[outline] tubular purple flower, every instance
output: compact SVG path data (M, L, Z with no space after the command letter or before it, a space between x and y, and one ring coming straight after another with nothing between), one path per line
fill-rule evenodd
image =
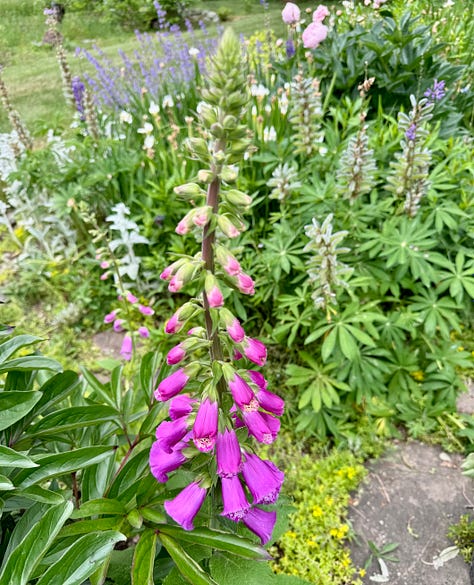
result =
M262 373L257 371L251 370L247 372L252 382L256 384L260 389L265 390L267 389L268 384Z
M106 315L105 316L103 322L108 324L113 322L116 318L117 312L117 310L113 310L113 311Z
M186 355L186 351L184 348L182 343L180 343L174 347L168 352L167 357L167 365L174 365L179 363L183 360Z
M129 291L126 296L126 300L132 304L134 304L138 302L138 298L131 293Z
M199 407L193 427L193 441L197 449L202 452L210 452L215 446L218 429L218 402L211 402L207 397Z
M124 322L124 320L122 319L115 319L113 325L113 330L118 333L122 332L124 329L122 325Z
M272 415L265 412L260 412L261 415L265 423L269 429L272 435L272 440L275 440L279 432L281 424L280 420Z
M249 434L255 437L258 442L266 444L271 444L274 440L276 436L273 431L269 427L262 413L257 410L243 410L242 413L244 422L248 429Z
M120 354L126 361L130 361L131 358L133 353L133 342L131 336L125 334L122 344L120 352Z
M262 366L265 364L267 356L267 351L265 345L261 341L252 338L246 337L243 343L243 348L245 356L251 361L257 365Z
M181 368L176 371L162 380L158 386L154 393L156 400L161 401L166 401L178 394L183 390L189 380L189 376L185 372L184 368Z
M227 332L231 338L234 342L239 343L245 338L245 332L241 325L236 317L230 325L226 327Z
M168 515L179 524L187 531L194 529L193 521L200 509L206 497L206 489L200 487L198 482L193 482L186 487L172 500L165 500L164 507Z
M242 470L242 475L249 490L252 495L254 504L271 504L277 501L284 478L284 473L277 468L271 461L261 459L256 455L245 453L245 459Z
M160 448L158 442L154 442L150 450L150 465L151 471L155 478L161 483L165 483L169 479L168 474L177 469L186 461L186 457L183 454L180 449L176 448L171 453L167 453ZM182 448L187 445L183 443L182 445L178 444Z
M167 453L171 453L179 442L184 438L188 430L187 427L187 417L182 417L174 421L164 421L157 427L156 432L157 443L162 450Z
M276 521L277 516L275 511L267 511L257 508L251 508L243 518L243 522L245 526L259 537L262 545L266 544L270 540Z
M140 304L138 308L140 313L146 316L150 316L154 314L154 310L151 307Z
M239 521L243 519L250 507L243 488L237 475L221 478L222 489L223 511L221 515L226 517L234 521Z
M150 334L150 333L147 327L143 326L142 326L138 328L138 333L140 337L145 338L149 338Z
M242 378L236 373L233 378L228 382L229 388L232 394L234 401L240 409L249 408L249 405L253 405L258 406L254 393L252 389L243 378Z
M224 433L218 433L217 437L216 446L217 472L220 477L231 477L238 474L240 472L242 465L242 461L240 445L235 431L226 429Z
M269 391L265 390L261 388L257 393L256 397L259 404L262 409L267 411L278 416L282 416L284 409L285 403L283 399L279 396Z
M176 420L182 417L186 417L192 412L193 408L193 404L197 402L197 400L192 398L186 394L176 396L170 401L169 408L169 416L172 420Z
M172 334L176 333L182 328L183 324L183 322L179 321L178 316L176 313L172 315L172 317L166 322L165 327L165 332L168 334Z

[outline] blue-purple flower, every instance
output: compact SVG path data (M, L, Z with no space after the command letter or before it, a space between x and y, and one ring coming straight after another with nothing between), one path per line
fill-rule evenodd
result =
M263 546L265 544L270 540L272 532L276 522L276 511L267 511L257 508L251 508L246 514L243 519L243 522L245 526L259 537Z
M445 82L444 80L439 81L435 79L432 87L428 88L423 95L428 99L429 102L433 103L442 99L446 95Z

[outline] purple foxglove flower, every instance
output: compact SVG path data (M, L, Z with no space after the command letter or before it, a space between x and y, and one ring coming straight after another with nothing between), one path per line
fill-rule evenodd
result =
M283 399L279 396L273 393L263 389L259 389L256 396L261 408L269 412L278 416L282 416L284 409L285 403Z
M187 426L187 417L182 417L172 421L164 421L157 427L156 432L157 443L162 450L167 453L171 453L179 442L184 438L188 431Z
M236 317L230 325L226 327L227 332L231 338L234 342L239 343L245 338L245 332L241 325Z
M266 444L270 444L275 440L274 432L269 427L261 412L257 410L243 410L243 420L248 429L250 435L254 436L257 441Z
M254 393L250 386L246 383L244 379L237 374L235 374L233 378L228 383L231 392L234 400L238 407L242 409L247 409L250 407L254 407L258 408L258 404L255 398Z
M262 373L257 371L251 370L249 370L248 373L251 380L254 383L262 390L266 390L268 384Z
M243 344L243 348L245 356L251 361L257 365L262 366L265 364L267 356L267 351L265 345L259 340L247 337Z
M159 277L162 281L163 280L169 281L171 278L173 274L174 270L173 269L173 265L169 266L162 271Z
M107 273L103 273L100 277L100 280L105 281L110 275L110 273L106 272Z
M123 340L120 352L120 354L126 361L130 361L133 351L133 344L131 336L127 335L126 334Z
M172 315L172 317L166 322L165 327L165 332L168 334L172 334L176 333L182 328L183 324L183 322L179 321L178 314L176 313Z
M140 337L145 338L149 338L150 334L148 328L144 326L142 326L138 328L138 333Z
M234 521L238 521L242 520L249 509L250 505L247 499L243 488L237 475L221 478L222 489L223 511L221 515L226 517Z
M219 433L217 437L216 448L217 472L220 477L230 477L236 475L240 472L242 465L242 461L240 445L235 431L226 429L224 433Z
M192 412L193 408L193 404L198 401L185 394L174 397L170 402L169 407L169 416L172 420L176 420L182 417L186 417Z
M275 440L279 432L281 424L280 420L272 415L265 412L260 412L261 415L265 423L269 429L272 435L273 440Z
M118 333L122 332L124 329L122 325L124 322L124 320L122 319L115 319L113 325L113 330Z
M266 544L270 540L273 529L275 525L277 516L275 511L267 511L256 508L251 508L243 518L243 522L245 526L259 537L262 545Z
M183 368L180 368L172 374L163 379L158 386L154 393L156 400L161 401L166 401L175 396L184 389L190 377L185 372Z
M254 282L250 276L242 272L237 275L237 286L240 291L245 294L252 295L255 293Z
M194 529L193 521L200 509L206 497L206 489L200 487L197 482L193 482L186 487L172 500L165 500L164 507L168 515L179 524L187 531Z
M134 304L138 302L138 298L131 293L129 291L126 296L126 300L132 304Z
M263 460L256 455L245 453L245 459L242 470L243 477L249 490L252 495L254 504L271 504L276 502L284 479L284 473L279 470L271 461Z
M223 267L226 272L231 276L236 276L241 273L242 269L240 263L233 257L229 257L226 263Z
M218 308L223 306L224 302L223 296L221 290L216 286L214 286L206 293L210 308Z
M184 282L178 275L174 275L170 280L169 282L168 289L170 292L179 292L182 288L184 286Z
M199 407L193 427L193 441L197 449L202 452L208 452L212 450L215 444L218 430L218 402L211 402L207 397Z
M143 305L140 304L138 308L140 313L146 316L150 316L154 314L154 310L151 307Z
M182 342L169 351L167 355L167 365L174 365L179 363L183 360L186 355L186 351L184 350Z
M158 442L154 442L150 451L150 465L151 471L154 476L159 482L164 483L169 479L168 474L177 469L186 461L186 457L182 454L181 450L177 448L170 453L167 453L160 448ZM183 448L185 446L184 442L182 446Z
M117 312L117 310L115 310L105 316L103 321L108 324L113 322L116 318Z
M183 235L187 234L190 230L189 222L184 217L177 225L175 229L175 232L179 235Z

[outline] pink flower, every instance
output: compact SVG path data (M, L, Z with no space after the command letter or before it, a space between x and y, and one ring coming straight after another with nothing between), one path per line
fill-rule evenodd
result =
M108 324L113 322L116 318L117 312L117 310L115 310L105 316L103 322Z
M104 269L104 270L109 268L110 267L110 263L107 261L102 261L100 264L100 268Z
M254 504L272 504L277 500L284 478L284 474L270 461L261 459L256 455L246 452L242 472L245 482L249 490L252 495Z
M169 417L173 420L177 420L178 418L185 417L191 413L193 409L193 404L198 401L185 394L174 397L170 402L169 407Z
M231 238L235 238L240 235L240 231L232 222L227 216L223 215L218 215L217 217L218 225L221 230L227 237Z
M140 304L138 308L140 313L146 316L150 316L154 314L154 310L151 307L142 305Z
M104 281L108 278L110 274L107 272L105 273L104 273L100 276L100 280Z
M126 334L123 340L120 352L120 354L127 362L131 359L133 351L133 344L131 336L127 335Z
M242 271L240 263L236 259L227 249L221 246L216 246L216 259L225 271L231 276L236 276Z
M138 333L140 337L145 338L149 338L150 334L148 328L144 326L142 326L138 328Z
M173 421L164 421L157 427L156 432L157 443L162 450L167 453L171 453L179 442L184 438L188 431L187 426L187 418L183 417Z
M129 291L126 296L126 300L132 304L134 304L138 302L138 298L131 293Z
M167 453L161 449L157 441L153 443L153 444L150 450L150 465L151 471L154 476L159 482L164 483L169 480L168 473L169 473L179 468L186 460L186 458L180 449L185 447L186 443L179 444L175 447L178 447L170 453Z
M168 289L170 292L178 292L181 290L184 285L184 280L180 279L178 275L174 275L170 280L169 282Z
M318 21L309 24L307 28L303 31L302 36L303 44L305 48L313 49L319 46L320 43L326 39L328 32L327 27Z
M172 317L166 322L165 327L165 332L168 334L172 334L176 333L182 328L183 324L183 322L179 321L177 313L176 313L172 315Z
M223 296L221 291L217 286L213 286L206 294L209 304L210 308L218 308L223 306L224 302Z
M154 393L155 398L159 401L166 401L173 397L183 390L189 380L189 376L185 373L184 368L180 368L172 374L163 379L158 386Z
M169 516L179 524L187 531L194 529L193 521L200 509L206 497L206 489L200 487L198 482L193 482L186 487L172 500L165 500L164 507Z
M184 350L182 342L169 351L167 355L167 365L174 365L179 363L183 360L186 355L186 351Z
M319 22L320 23L328 16L330 15L330 11L328 9L325 5L319 5L315 10L313 13L313 22L315 23Z
M249 510L242 520L245 526L259 537L263 546L265 544L270 540L273 529L275 525L277 516L275 511L266 511L255 507Z
M122 332L124 329L122 325L124 322L124 320L122 319L115 319L114 323L113 324L113 330L118 333Z
M190 230L189 224L184 217L177 225L175 232L180 235L184 235L188 233Z
M274 440L276 436L269 427L263 416L264 413L262 413L255 409L256 410L243 410L242 413L244 422L248 429L250 435L254 436L258 442L266 444L271 444Z
M245 273L239 273L237 276L237 286L240 291L245 294L253 295L255 292L253 279Z
M195 213L192 220L194 224L199 227L203 227L209 222L210 216L212 212L212 208L209 206L204 206L204 207L196 209Z
M268 384L262 373L257 371L251 370L247 372L252 382L256 384L260 389L265 390L267 389Z
M245 338L245 332L237 318L234 318L233 322L228 326L226 328L227 332L231 338L234 342L239 343Z
M285 24L290 25L297 23L300 19L300 11L299 7L295 4L291 2L287 2L285 6L282 11L282 19Z
M235 431L231 430L225 429L224 433L219 433L217 436L216 449L217 472L220 477L230 477L239 473L242 466L242 461L240 445Z
M228 383L234 401L240 409L258 409L258 403L255 398L254 392L244 379L237 374L234 374L233 378Z
M169 266L162 271L159 278L162 280L166 280L166 281L170 280L173 274L174 270L173 269L173 265Z
M210 452L215 446L218 429L218 403L205 399L201 404L197 413L193 428L193 441L198 450L202 452Z
M257 394L257 400L261 408L277 416L283 415L285 403L283 399L277 395L264 389L260 389Z
M261 341L252 338L246 337L243 343L243 348L245 356L251 361L257 365L262 366L265 364L267 356L267 351L265 345Z
M245 495L243 488L237 475L221 478L222 490L222 497L224 508L221 514L222 515L234 521L238 521L242 520L249 509L250 505Z

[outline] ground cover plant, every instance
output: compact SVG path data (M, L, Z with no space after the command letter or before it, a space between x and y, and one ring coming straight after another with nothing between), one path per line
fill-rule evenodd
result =
M361 462L375 436L389 437L402 432L470 450L474 439L472 420L456 413L455 400L463 388L463 373L472 367L473 225L474 184L473 157L472 21L459 8L433 0L424 12L421 1L359 3L243 3L242 21L260 16L266 27L238 38L227 35L215 60L219 31L213 24L192 24L185 11L167 18L165 3L152 7L157 21L134 34L121 31L117 53L112 29L105 27L105 48L81 45L74 60L66 22L90 17L88 2L69 2L62 24L52 7L37 6L37 20L55 41L54 49L37 49L59 72L63 91L61 124L32 125L18 104L14 86L15 54L1 73L2 121L0 226L3 263L1 278L5 340L2 344L4 418L1 538L3 579L16 575L23 582L81 582L151 583L212 582L278 582L356 583L360 575L342 548L352 532L344 517L349 495L363 476ZM83 341L80 356L66 355L69 371L62 373L60 364L33 351L40 338L55 333L54 356L67 336L88 339L101 328L120 338L116 358L95 362ZM47 539L17 568L21 538L39 533ZM255 450L252 441L272 444L281 425L285 431L280 454ZM47 314L48 325L28 330L30 307ZM252 480L252 464L266 476L265 489ZM270 546L275 574L260 560L267 557L263 544ZM119 2L116 18L135 8L134 2ZM269 457L275 457L287 474L287 487ZM41 515L54 518L58 529L48 531ZM66 552L77 551L76 564L63 564ZM321 475L318 493L310 495L314 477ZM270 390L258 368L264 365ZM310 506L311 523L303 516Z

